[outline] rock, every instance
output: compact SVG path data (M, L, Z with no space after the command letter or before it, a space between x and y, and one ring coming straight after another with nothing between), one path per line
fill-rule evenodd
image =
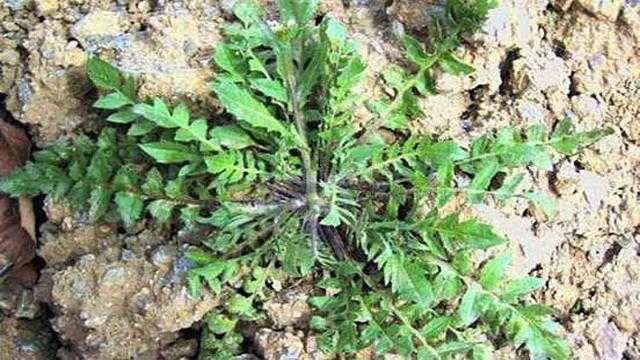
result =
M32 320L23 320L11 317L0 318L0 347L1 351L0 355L0 359L41 360L55 359L56 348L54 336L52 332L45 324L46 320L42 319Z
M58 0L35 0L36 9L39 15L42 16L47 16L51 15L57 11L59 7L59 3Z
M8 8L14 11L18 11L23 9L27 4L31 2L30 0L5 0L4 3Z
M255 340L256 346L259 353L265 360L308 360L312 359L305 353L305 348L304 343L300 337L288 332L280 332L269 329L260 329L256 335Z
M107 250L98 255L84 255L73 265L53 273L50 294L55 316L52 322L54 328L64 340L71 345L71 351L90 359L157 358L161 352L167 350L192 353L193 344L173 345L178 337L178 331L191 326L217 305L217 300L207 293L198 299L190 298L183 282L165 286L163 280L171 270L164 267L158 267L144 258L138 257L122 261L111 251Z
M422 29L430 23L430 11L434 11L436 2L435 0L419 0L415 1L409 0L397 0L386 10L392 19L401 23L406 27L413 30Z
M581 7L591 14L600 18L612 21L616 20L626 0L575 0Z
M93 10L82 18L82 19L71 28L71 33L76 39L80 40L84 47L89 46L90 41L95 41L108 36L114 36L122 34L126 31L128 22L126 16L121 12L101 10Z
M559 44L563 44L564 50L569 56L567 60L567 64L573 73L572 79L575 91L587 95L603 93L608 89L614 88L625 79L640 75L640 58L637 54L640 49L640 43L634 40L633 31L621 31L618 25L611 22L594 20L591 16L579 12L558 20L553 37Z
M605 106L596 99L590 96L586 95L579 95L571 98L572 109L577 117L582 121L597 123L601 123L605 115Z
M266 302L263 307L274 326L275 329L283 329L289 326L299 328L306 328L307 323L311 315L311 309L307 303L308 295L305 293L311 289L301 289L284 292L277 297Z
M607 360L622 360L626 342L625 337L621 335L618 329L614 323L610 322L603 318L599 321L592 324L588 330L587 336L592 340L600 359Z
M545 123L545 115L546 111L540 104L530 101L524 101L518 104L518 111L521 117L525 120L527 124L532 125L538 123Z
M570 71L568 67L562 59L549 50L527 53L513 62L512 89L519 94L526 90L539 91L545 92L548 91L558 90L566 94L569 92L570 81L569 80Z

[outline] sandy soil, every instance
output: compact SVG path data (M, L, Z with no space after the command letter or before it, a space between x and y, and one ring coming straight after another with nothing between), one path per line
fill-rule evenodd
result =
M615 129L615 134L572 158L559 158L552 172L531 171L525 183L556 198L560 214L550 219L520 200L503 207L490 204L464 210L483 218L507 236L520 266L513 273L534 273L547 279L546 287L534 296L559 309L565 333L578 359L640 359L640 3L635 0L504 0L493 10L483 31L467 41L458 55L476 68L476 73L462 79L438 73L439 94L421 102L427 116L416 124L416 131L443 134L464 142L479 134L507 124L521 126L540 121L551 127L558 118L570 116L581 130L607 125ZM83 68L86 52L97 54L142 79L141 96L162 95L173 101L186 101L198 112L217 112L217 105L206 86L213 49L220 40L219 25L230 18L228 11L234 0L192 0L5 0L0 9L0 97L4 99L7 116L25 125L37 146L94 128L97 120L85 96L90 90ZM37 287L18 296L2 290L2 310L36 321L4 316L0 322L0 359L45 359L55 352L63 359L185 358L194 356L198 346L185 330L196 324L217 301L209 296L197 301L189 298L179 276L184 269L181 249L166 240L166 234L145 232L134 238L121 237L108 226L89 227L58 204L44 204L50 221L43 226L38 253L47 263ZM322 10L346 23L370 62L370 75L402 57L396 39L404 32L421 33L432 0L324 0ZM319 359L313 340L304 330L308 312L302 291L284 295L264 306L275 326L254 331L257 353L267 359ZM518 358L508 347L497 355L504 359ZM37 325L50 330L33 332Z

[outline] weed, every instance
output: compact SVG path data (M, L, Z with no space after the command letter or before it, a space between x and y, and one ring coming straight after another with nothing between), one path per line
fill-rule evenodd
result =
M511 127L476 138L467 150L452 140L410 134L406 124L422 115L417 99L435 91L431 73L437 68L455 75L466 75L474 70L453 55L463 36L478 30L493 3L486 0L450 0L436 19L429 49L408 35L403 42L412 71L396 66L382 75L391 96L365 102L372 117L359 126L353 110L364 102L360 81L367 67L341 23L329 17L315 24L316 0L279 0L280 20L276 25L264 22L261 8L245 0L234 7L239 22L225 26L226 42L217 46L214 60L218 73L210 85L228 116L214 122L193 116L183 103L172 108L160 98L149 103L136 98L136 81L96 57L87 61L88 75L102 95L93 106L108 111L107 124L95 142L82 135L72 143L60 143L34 154L34 161L0 182L0 190L15 195L48 194L58 200L64 198L93 221L120 221L125 229L136 229L147 212L156 224L172 224L186 231L205 228L214 230L187 254L194 265L187 277L191 294L198 297L205 287L227 300L225 306L209 316L202 343L202 358L228 359L239 351L242 338L235 330L238 320L258 321L263 317L258 305L274 294L273 286L297 277L311 277L317 288L310 301L317 310L310 324L324 352L347 355L371 345L377 354L391 352L420 359L441 359L462 354L478 359L490 359L494 343L508 339L517 347L524 345L535 358L568 359L570 349L558 335L551 308L522 300L543 285L543 280L531 276L515 279L504 278L510 255L495 255L480 265L471 260L475 251L495 248L506 242L486 224L442 211L453 197L462 193L469 203L479 203L489 196L500 202L522 196L552 215L554 202L539 193L517 191L525 175L517 170L529 166L552 171L552 151L568 155L610 133L609 129L575 133L569 120L559 121L552 133L539 124L522 131ZM393 140L382 140L381 127L394 133ZM458 175L470 178L466 187L456 180Z

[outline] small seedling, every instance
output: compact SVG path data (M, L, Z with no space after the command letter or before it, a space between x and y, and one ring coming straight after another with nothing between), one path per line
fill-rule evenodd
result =
M558 121L553 132L538 124L524 130L508 127L478 138L466 149L449 139L412 135L406 126L423 115L417 99L435 91L432 73L436 69L456 75L467 75L474 70L453 55L462 38L478 30L493 3L486 0L450 0L434 21L429 46L407 35L404 40L408 67L393 67L380 78L390 96L366 100L360 84L367 67L343 25L328 16L316 22L316 0L279 0L279 23L266 23L261 8L246 0L234 6L238 21L223 28L228 41L215 47L216 76L210 85L226 114L215 119L193 116L183 103L173 107L158 98L149 103L137 98L136 81L98 58L88 59L88 75L102 95L93 106L107 113L105 127L95 141L81 134L73 143L58 143L34 154L34 161L0 182L0 190L16 196L46 194L59 201L68 201L91 221L119 221L126 231L141 227L146 217L157 225L201 234L202 240L187 255L194 265L186 277L193 297L207 289L226 299L224 306L208 317L202 342L202 359L228 359L239 352L242 338L236 330L238 321L262 321L260 306L278 287L302 276L316 283L310 302L317 310L310 323L324 352L347 356L371 346L377 354L394 353L417 359L443 359L465 354L476 359L490 359L495 344L508 340L516 347L525 345L534 358L569 359L570 350L559 335L553 309L527 301L527 295L544 286L543 280L531 276L515 279L504 278L511 257L499 254L479 264L471 260L474 252L498 247L506 241L482 222L443 211L452 198L464 196L468 203L524 197L552 215L554 203L538 192L518 191L524 176L519 170L529 166L552 171L552 152L568 155L610 133L607 129L575 133L569 120ZM356 119L353 109L366 105L371 118Z

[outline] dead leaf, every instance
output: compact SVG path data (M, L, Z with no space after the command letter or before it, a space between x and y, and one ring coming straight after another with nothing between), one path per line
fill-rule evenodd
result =
M14 270L19 269L31 261L35 255L36 246L34 241L24 228L21 227L19 214L16 210L16 207L9 198L4 197L0 199L0 276L6 275Z
M28 161L30 154L30 142L23 130L10 124L0 120L0 176L6 176L16 168L22 165Z
M19 203L8 198L0 196L0 277L13 273L17 273L34 258L36 249L35 236L35 223L33 213L32 204L29 199L20 199ZM0 176L5 176L9 174L16 168L23 165L30 157L30 143L24 132L20 129L1 120L0 121ZM30 231L25 230L23 224L27 225Z

